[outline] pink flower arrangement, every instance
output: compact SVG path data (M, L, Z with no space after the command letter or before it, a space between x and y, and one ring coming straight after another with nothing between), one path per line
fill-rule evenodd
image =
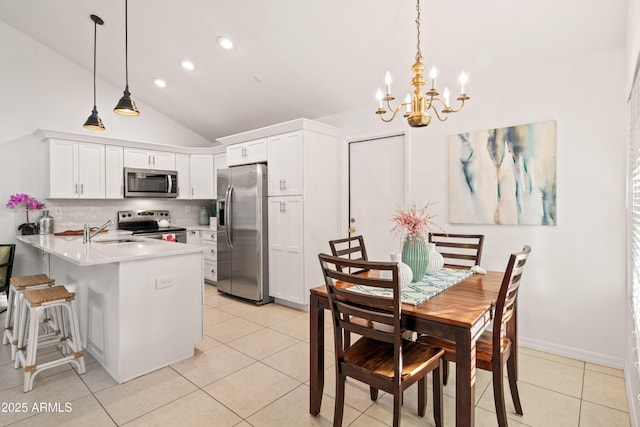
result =
M430 226L435 226L441 228L432 220L437 215L426 212L432 203L428 202L424 207L419 208L414 204L406 209L398 208L396 215L391 219L395 224L393 228L391 229L392 233L401 233L406 239L426 238Z
M38 210L44 208L45 204L40 202L36 199L26 194L18 193L12 195L6 205L7 208L13 209L20 205L24 205L27 210Z

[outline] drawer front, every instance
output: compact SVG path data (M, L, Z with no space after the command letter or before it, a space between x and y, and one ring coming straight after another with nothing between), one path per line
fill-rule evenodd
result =
M203 246L205 248L204 255L205 260L216 261L217 259L217 246L214 241L214 244L207 243L205 242Z
M214 281L212 282L217 282L217 263L215 262L209 261L205 259L204 264L204 276L205 280Z
M217 234L216 230L209 231L205 231L201 230L200 232L200 236L202 241L202 244L210 244L212 241L215 247L215 242L217 242Z

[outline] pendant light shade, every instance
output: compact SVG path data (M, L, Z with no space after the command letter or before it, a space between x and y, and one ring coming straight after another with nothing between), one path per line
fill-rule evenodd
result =
M134 102L131 97L128 84L128 0L125 0L125 71L126 83L124 93L123 95L114 109L114 112L124 115L137 116L140 114Z
M93 109L90 116L88 117L83 126L85 129L104 131L105 128L98 114L96 106L96 57L97 25L103 25L104 21L99 17L95 15L90 15L91 20L94 22L94 54L93 87L93 94L94 102Z

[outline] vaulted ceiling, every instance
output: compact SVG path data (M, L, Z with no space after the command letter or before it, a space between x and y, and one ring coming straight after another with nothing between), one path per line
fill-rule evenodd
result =
M385 71L390 70L395 79L394 86L400 96L409 91L410 70L416 51L415 0L180 0L132 0L129 4L129 81L133 98L149 105L213 142L218 137L301 117L313 118L357 108L376 108L375 90L382 85ZM463 69L472 75L469 90L485 76L624 46L627 8L627 0L422 0L422 49L426 66L438 65L442 77L438 82L454 87L457 74ZM124 87L124 0L0 0L0 19L88 70L93 70L93 23L88 16L95 13L106 22L98 31L98 75L118 87ZM223 35L235 42L235 48L228 52L216 44L216 37ZM179 62L183 57L192 60L197 68L191 72L181 69ZM162 90L151 82L156 76L166 80L167 86Z

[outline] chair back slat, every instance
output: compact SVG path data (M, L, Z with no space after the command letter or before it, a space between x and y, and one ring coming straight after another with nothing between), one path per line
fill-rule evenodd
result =
M350 259L367 261L368 259L362 234L357 236L352 236L345 238L333 240L329 241L330 248L333 256L341 257ZM351 271L354 273L360 273L364 271Z
M0 244L0 291L2 291L9 287L10 279L12 275L12 270L14 261L16 244Z
M503 337L508 331L508 326L514 315L517 304L517 297L525 265L531 250L530 246L525 246L521 252L514 253L510 256L501 286L496 305L493 332L493 342L494 348L498 348Z
M441 233L429 233L429 243L435 243L437 251L443 256L445 262L444 267L465 268L469 268L475 265L479 265L481 260L484 239L484 235L478 234L463 234Z

